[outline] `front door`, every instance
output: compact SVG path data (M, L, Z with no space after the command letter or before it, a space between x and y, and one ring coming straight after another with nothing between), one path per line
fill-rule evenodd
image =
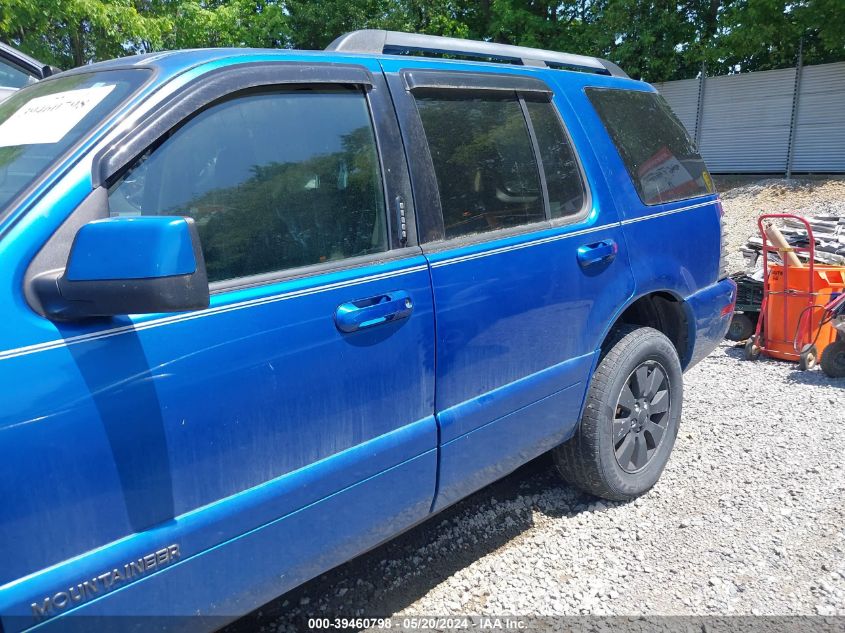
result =
M0 464L16 470L0 478L0 586L31 574L2 597L4 611L24 612L62 589L163 548L182 563L163 570L154 583L132 583L141 577L131 568L107 587L82 588L69 605L47 602L45 618L84 605L103 612L154 613L242 612L337 564L425 516L433 500L436 472L433 311L428 266L418 247L408 246L392 201L403 198L407 217L412 211L396 124L376 63L364 83L348 85L325 70L319 85L272 82L216 97L180 121L107 185L110 215L189 215L198 226L212 291L210 308L186 314L141 316L93 324L55 324L29 313L6 321L53 329L56 341L3 360L6 394L0 431ZM72 433L73 442L50 441L46 459L14 457L52 436L50 429ZM293 64L268 64L268 77L305 77ZM142 600L122 587L154 592Z

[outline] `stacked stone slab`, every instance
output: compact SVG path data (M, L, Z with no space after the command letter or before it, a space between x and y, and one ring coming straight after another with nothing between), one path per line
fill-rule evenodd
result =
M839 265L845 265L845 216L829 215L820 215L807 218L812 229L815 240L815 261L820 264ZM786 219L779 228L792 246L807 247L809 243L808 233L804 224L797 220ZM762 250L762 239L758 234L750 237L745 246L741 249L748 268L752 270L759 268L762 264L760 257ZM769 261L776 263L782 263L778 254L772 253ZM808 260L807 253L798 252L799 257L803 260Z

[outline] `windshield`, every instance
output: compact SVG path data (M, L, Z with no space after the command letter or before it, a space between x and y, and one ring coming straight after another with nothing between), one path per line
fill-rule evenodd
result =
M141 69L79 74L47 80L22 89L0 104L0 217L12 200L38 178L47 168L108 115L133 91L149 77L148 71Z

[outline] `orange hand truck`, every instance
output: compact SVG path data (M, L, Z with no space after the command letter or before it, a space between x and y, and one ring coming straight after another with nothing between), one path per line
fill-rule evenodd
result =
M791 214L763 214L757 220L762 239L763 272L764 282L760 316L754 335L745 346L745 358L755 361L761 354L785 360L797 361L801 370L813 368L824 348L836 340L836 330L830 325L826 307L845 287L845 267L821 265L815 262L815 238L809 222L802 217ZM764 223L769 220L786 218L803 223L807 232L809 246L781 248L770 243ZM788 252L806 253L809 261L802 266L789 265ZM771 264L768 256L772 251L780 254L783 264Z

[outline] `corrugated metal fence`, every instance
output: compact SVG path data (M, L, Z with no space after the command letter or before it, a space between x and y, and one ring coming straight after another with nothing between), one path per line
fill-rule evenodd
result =
M696 142L709 168L716 173L767 173L812 172L835 173L845 172L845 62L768 71L668 82L654 85L664 96Z

